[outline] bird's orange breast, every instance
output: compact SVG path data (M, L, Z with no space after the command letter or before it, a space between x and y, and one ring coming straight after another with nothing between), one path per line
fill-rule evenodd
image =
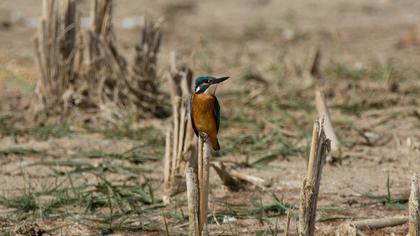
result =
M217 134L217 126L215 114L214 109L215 102L215 98L213 95L205 94L195 94L192 98L192 115L195 127L200 132L207 133L209 140L213 147L218 147Z

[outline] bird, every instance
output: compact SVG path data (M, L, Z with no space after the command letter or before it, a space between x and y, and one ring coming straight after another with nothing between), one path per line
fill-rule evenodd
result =
M212 149L216 151L220 150L220 147L217 136L219 130L220 124L220 105L216 96L215 95L216 89L218 84L228 79L230 77L222 77L218 78L210 76L198 76L195 81L194 92L191 97L190 102L190 117L192 126L195 133L197 137L200 136L204 141L210 145Z

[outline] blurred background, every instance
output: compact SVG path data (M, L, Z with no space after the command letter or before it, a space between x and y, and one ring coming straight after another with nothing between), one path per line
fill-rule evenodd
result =
M243 229L250 230L250 235L268 235L274 227L279 233L284 229L285 209L292 209L298 205L301 178L305 171L313 122L317 117L314 92L317 85L322 85L340 147L330 158L323 176L319 204L320 234L332 233L336 226L349 219L404 214L407 209L408 191L411 174L420 169L420 70L420 2L415 0L398 1L390 0L301 0L291 1L269 0L219 0L205 1L183 0L114 0L112 17L115 47L128 64L135 64L136 47L147 19L160 23L162 40L157 58L156 85L166 106L162 117L126 116L116 122L91 120L91 113L76 111L43 119L33 118L33 107L37 105L36 86L41 77L35 54L34 39L38 33L42 11L42 0L0 0L0 234L28 228L39 230L58 228L69 235L121 232L131 235L161 235L163 214L173 235L182 235L187 229L185 216L186 206L183 194L170 206L163 206L159 198L162 191L162 174L159 169L164 153L166 127L170 122L171 106L170 87L167 75L171 65L171 53L175 51L177 63L188 66L195 75L231 76L220 88L218 94L222 109L222 124L220 134L221 149L217 161L225 161L230 168L260 177L272 184L264 189L248 186L238 192L232 192L224 187L215 172L211 173L210 207L222 224L212 222L214 235L229 234L244 235ZM91 0L77 0L82 31L88 29ZM408 226L403 225L368 234L404 233ZM315 73L310 74L318 51L320 59ZM127 193L110 195L110 189ZM140 186L139 189L123 186Z

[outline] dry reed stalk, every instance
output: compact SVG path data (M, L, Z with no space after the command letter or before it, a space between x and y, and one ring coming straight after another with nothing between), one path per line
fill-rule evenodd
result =
M324 165L326 156L330 149L330 140L326 138L324 131L323 124L317 120L314 124L310 153L309 158L307 174L303 181L300 199L299 226L299 235L311 236L314 235L317 201L318 196L323 165Z
M197 167L192 159L189 163L186 172L187 197L188 203L189 227L189 236L200 236L201 234L200 230L199 215L199 190L197 172Z
M179 97L174 97L174 102L173 106L174 118L173 138L172 165L172 171L171 176L170 174L172 180L175 178L178 160L176 159L180 156L177 156L178 150L177 151L179 140L179 131L180 116L179 112L181 105L181 98Z
M37 84L36 92L39 99L37 112L44 111L48 114L56 112L55 108L65 109L69 106L68 94L71 93L70 82L75 73L74 66L74 62L76 50L76 42L78 31L78 24L76 8L76 0L70 0L60 1L54 0L43 0L43 13L41 18L41 22L38 34L34 41L35 53L41 77Z
M419 176L414 175L411 180L411 191L409 201L409 235L412 236L420 236L420 197L419 180Z
M43 12L39 32L34 42L36 56L41 76L37 86L37 94L40 99L36 110L37 114L56 115L57 112L63 116L73 107L89 113L97 113L111 123L118 123L121 119L128 118L128 110L140 118L159 117L164 117L168 115L165 111L166 103L165 94L159 90L159 79L157 61L162 36L160 30L160 24L146 21L141 33L141 38L135 49L134 63L130 64L118 51L112 23L112 16L113 0L92 0L90 15L91 19L90 27L85 34L80 29L80 22L77 17L76 0L43 0Z
M168 127L165 138L165 148L164 167L164 183L165 189L168 189L169 187L170 182L171 164L171 150L170 152L171 144L171 131Z
M317 86L315 93L315 100L316 106L318 113L318 115L320 119L324 118L324 128L327 138L331 140L331 151L335 152L339 150L339 142L333 127L331 120L329 111L323 94L320 88L318 87Z
M319 119L324 119L324 128L327 138L331 140L331 151L336 152L334 151L339 151L340 144L333 127L329 110L322 91L322 85L326 82L321 72L320 65L322 56L321 49L318 47L316 50L311 69L310 70L310 75L316 80L318 84L315 90L315 103L317 110Z
M199 137L197 145L198 152L196 158L190 158L187 168L186 175L187 187L187 191L189 214L189 236L196 235L200 236L204 235L208 235L207 223L208 203L209 172L210 149L207 144L204 143L201 137Z
M192 128L188 123L189 119L188 113L189 99L192 93L190 89L192 85L192 71L186 67L176 67L175 56L172 52L171 69L169 79L171 90L171 95L173 114L172 124L169 129L172 130L169 138L167 137L165 156L165 162L168 166L164 169L165 193L164 197L165 203L169 203L170 196L171 196L184 190L181 186L185 186L182 177L184 173L188 159L193 158L194 152L194 146L193 144L194 136Z
M349 225L354 228L360 230L364 230L368 229L370 230L396 226L404 224L408 221L408 218L404 216L400 216L402 217L395 217L376 219L369 219L351 222Z
M208 144L203 141L201 136L198 141L199 145L198 148L199 152L198 159L199 186L200 196L200 230L203 236L207 234L207 216L208 210L209 178L210 156L210 150Z

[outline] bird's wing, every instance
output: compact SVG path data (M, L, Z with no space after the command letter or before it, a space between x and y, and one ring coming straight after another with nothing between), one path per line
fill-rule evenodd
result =
M192 108L192 104L193 96L194 96L193 94L190 98L189 111L191 122L191 124L196 135L197 136L198 136L198 132L196 127L195 126L193 117Z
M215 116L216 122L216 126L218 132L220 125L220 105L216 97L215 96L214 109Z

